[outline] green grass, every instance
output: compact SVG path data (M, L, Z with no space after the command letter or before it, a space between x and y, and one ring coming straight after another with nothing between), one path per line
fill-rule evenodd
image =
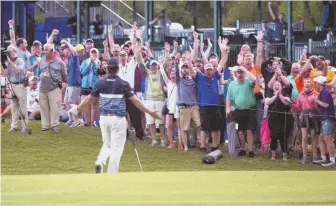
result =
M57 134L50 132L44 133L40 132L40 123L31 121L30 125L33 130L33 135L22 135L18 133L7 134L8 124L2 125L2 174L13 174L17 175L38 174L90 173L94 171L94 163L101 147L101 139L100 130L96 128L92 128L82 127L74 129L63 127L61 133ZM198 171L231 170L254 170L258 171L263 170L326 170L317 165L309 164L302 165L298 159L290 159L285 162L280 159L273 162L269 160L267 152L263 154L256 154L256 158L252 159L246 158L241 158L233 159L228 157L225 146L223 146L224 158L213 165L200 164L202 155L197 149L193 149L186 153L173 148L171 149L158 147L151 147L149 142L136 142L136 146L145 172L154 171ZM131 142L127 141L120 165L120 172L139 172L140 170Z
M1 125L1 144L2 196L2 205L62 205L66 206L75 205L336 205L336 173L332 167L329 172L317 165L307 164L303 165L296 159L290 159L286 162L279 160L273 162L268 159L267 154L258 154L255 159L241 158L233 159L228 157L225 146L223 146L224 158L213 165L206 165L201 163L201 154L197 149L192 149L187 153L173 149L149 146L149 142L137 142L136 144L143 167L145 173L141 173L131 142L127 141L120 165L120 173L116 175L93 175L95 161L101 146L101 138L99 129L82 127L74 129L63 127L61 133L57 134L50 132L44 133L40 132L40 122L29 122L33 131L33 135L22 135L18 133L7 134L8 123Z

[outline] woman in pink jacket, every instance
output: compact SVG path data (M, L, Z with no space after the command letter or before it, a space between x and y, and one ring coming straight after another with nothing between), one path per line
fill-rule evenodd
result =
M317 157L317 143L316 132L319 127L319 120L317 116L316 104L315 102L318 95L312 88L313 84L312 80L309 77L304 80L304 91L301 92L295 103L291 104L291 108L295 110L300 110L301 114L300 115L300 123L302 134L302 152L303 154L302 163L307 163L308 138L308 130L310 130L310 134L313 150L313 162Z

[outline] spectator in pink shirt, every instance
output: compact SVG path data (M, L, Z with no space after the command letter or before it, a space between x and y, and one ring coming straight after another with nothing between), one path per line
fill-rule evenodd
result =
M302 151L303 155L302 159L302 163L307 163L308 159L307 160L308 140L308 130L310 130L310 133L313 150L313 161L317 160L317 140L315 132L316 132L319 126L319 121L315 115L317 115L316 106L315 100L318 95L312 88L313 84L312 80L309 78L304 78L304 91L301 92L298 97L294 104L291 104L291 108L295 110L300 110L301 114L300 115L300 123L302 134Z

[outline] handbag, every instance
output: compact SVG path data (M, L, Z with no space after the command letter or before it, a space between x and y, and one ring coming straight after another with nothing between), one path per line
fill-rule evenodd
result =
M264 118L261 123L260 130L260 139L261 143L260 150L262 153L264 150L264 145L271 143L272 139L271 141L270 135L270 131L268 123L269 123L268 119L270 115L269 113L267 117L266 117L268 110L268 105L265 105L264 112L263 117L264 115Z
M170 93L167 99L166 100L161 112L162 116L168 115L169 113L168 105L168 101L171 96L174 89L176 85L176 83L173 87L173 88Z

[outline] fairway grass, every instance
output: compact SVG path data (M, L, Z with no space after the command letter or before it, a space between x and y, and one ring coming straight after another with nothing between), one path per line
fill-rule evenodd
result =
M37 175L22 176L11 175L2 177L2 205L61 205L68 206L91 205L101 206L110 205L223 205L336 205L335 184L336 176L335 172L324 172L302 171L298 172L280 171L267 171L263 172L257 171L228 171L206 172L174 172L120 173L115 175L101 174Z

